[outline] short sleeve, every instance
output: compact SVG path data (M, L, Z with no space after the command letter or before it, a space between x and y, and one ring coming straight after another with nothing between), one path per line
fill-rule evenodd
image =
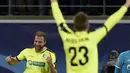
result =
M56 68L56 57L55 53L51 53L52 62L55 68Z
M123 61L124 57L123 58L123 53L121 53L118 58L118 60L116 64L116 68L121 69L123 65Z
M25 58L25 50L27 49L24 49L24 50L20 52L20 54L16 57L18 61L24 60Z

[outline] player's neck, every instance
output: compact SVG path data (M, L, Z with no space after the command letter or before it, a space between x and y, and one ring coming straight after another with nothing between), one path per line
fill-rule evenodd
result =
M85 30L79 30L81 31L78 30L74 30L77 32L88 32L88 29L83 29Z
M46 51L47 47L43 47L41 50L37 51L35 50L36 53L44 53L42 52Z
M43 47L43 49L41 51L42 53L46 51L47 47Z
M83 30L81 31L75 31L78 32L89 32L87 30Z

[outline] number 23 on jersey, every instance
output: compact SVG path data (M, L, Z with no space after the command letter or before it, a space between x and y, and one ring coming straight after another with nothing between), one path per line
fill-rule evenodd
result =
M72 66L74 66L85 65L89 60L89 59L87 55L88 53L88 49L84 46L82 46L78 48L74 47L70 47L69 49L69 53L74 53L74 55L72 57L70 62ZM85 62L82 61L82 59L80 59L76 62L74 62L75 58L76 58L77 54L80 54L80 52L85 60ZM86 52L82 54L83 51L84 51ZM78 62L80 63L77 63Z

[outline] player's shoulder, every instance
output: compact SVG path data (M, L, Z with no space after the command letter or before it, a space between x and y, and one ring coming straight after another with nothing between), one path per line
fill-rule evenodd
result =
M47 52L48 51L53 54L55 54L55 52L50 49L47 48Z
M56 56L55 52L47 48L47 50L51 55L52 56L56 57Z
M94 31L90 31L88 34L88 38L92 39L96 37L94 36L98 36L94 33L97 33Z
M94 29L89 32L89 34L94 34L101 31L100 29L103 27L99 27L95 29Z
M120 56L130 54L130 50L126 51L123 52L119 54L122 55Z
M89 32L89 35L92 35L96 33L99 29L100 28L96 28L96 29Z

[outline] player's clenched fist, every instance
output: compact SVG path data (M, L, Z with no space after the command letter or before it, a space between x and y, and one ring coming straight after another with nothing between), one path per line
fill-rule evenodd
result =
M51 2L56 2L58 0L51 0Z
M7 56L6 60L7 62L11 62L13 58L12 56Z
M128 7L130 6L130 0L126 0L125 6Z
M48 64L51 64L52 62L52 58L51 57L47 57L46 60Z
M10 55L11 56L7 56L6 60L8 64L9 63L11 65L17 64L18 62L15 57L13 57Z

